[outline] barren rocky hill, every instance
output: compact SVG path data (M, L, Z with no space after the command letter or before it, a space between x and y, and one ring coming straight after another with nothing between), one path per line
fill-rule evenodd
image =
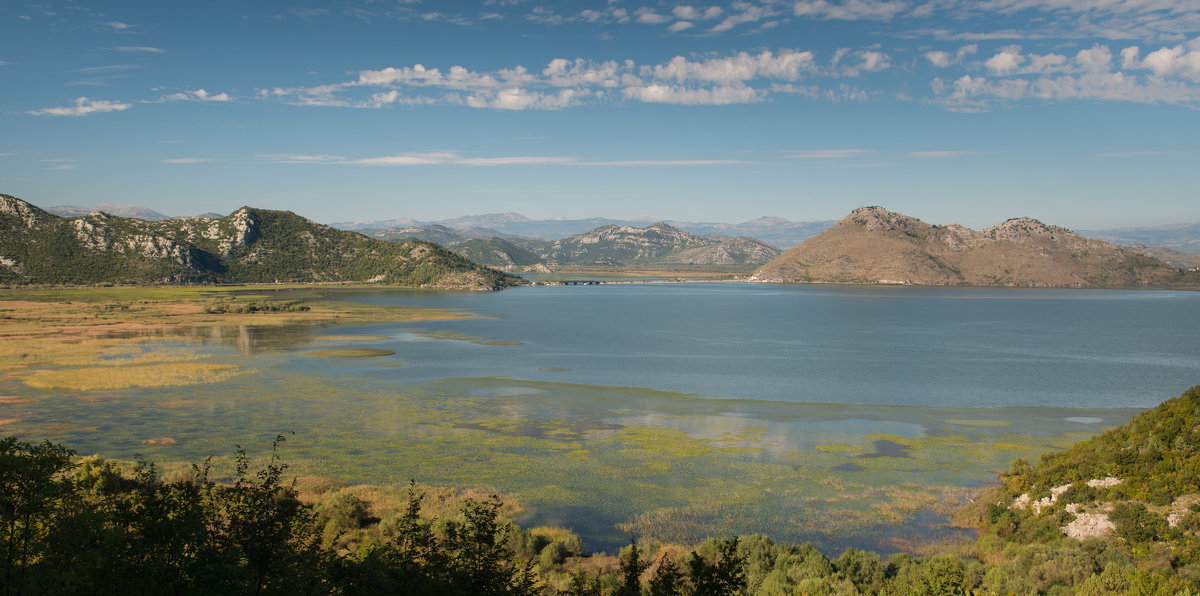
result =
M752 279L765 282L800 283L884 283L934 285L984 285L1038 287L1124 287L1176 283L1184 280L1182 271L1154 258L1103 241L1085 238L1066 229L1027 218L1016 218L978 232L959 225L935 225L879 207L860 207L828 230L804 242L757 270Z

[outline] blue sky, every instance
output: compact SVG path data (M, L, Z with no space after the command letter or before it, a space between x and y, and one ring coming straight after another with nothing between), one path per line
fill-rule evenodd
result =
M1082 229L1200 222L1200 0L716 0L711 2L486 0L482 1L156 2L6 2L0 8L0 191L43 205L141 204L170 215L231 211L242 205L291 210L321 222L402 218L429 220L511 210L536 218L605 216L736 222L770 214L796 220L838 219L858 205L879 205L930 221L982 228L1019 215Z

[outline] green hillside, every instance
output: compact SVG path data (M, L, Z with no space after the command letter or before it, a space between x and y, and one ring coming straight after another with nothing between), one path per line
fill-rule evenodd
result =
M473 289L496 289L520 283L519 279L477 265L460 256L429 243L417 241L392 243L318 224L289 212L244 207L221 219L189 218L155 221L116 217L98 212L75 218L58 217L12 196L0 195L0 283L80 284L101 282L128 283L215 282L219 283L318 282L360 282L421 287Z

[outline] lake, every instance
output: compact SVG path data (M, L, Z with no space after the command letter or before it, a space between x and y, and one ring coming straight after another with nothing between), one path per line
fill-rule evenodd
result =
M368 483L420 482L489 488L514 495L525 505L522 525L564 525L580 533L588 547L612 551L633 536L688 543L712 535L761 532L780 539L810 541L830 553L850 545L891 552L967 534L947 524L949 513L1013 459L1068 446L1200 383L1200 292L804 286L728 283L526 287L484 295L389 290L335 295L338 300L458 309L475 314L465 319L325 328L243 329L151 342L145 350L196 349L209 361L237 363L242 373L209 385L64 394L0 380L0 390L32 401L8 407L20 415L22 435L64 442L84 453L194 461L243 445L259 451L279 432L295 431L283 454L297 471ZM145 440L172 437L169 446L146 446Z

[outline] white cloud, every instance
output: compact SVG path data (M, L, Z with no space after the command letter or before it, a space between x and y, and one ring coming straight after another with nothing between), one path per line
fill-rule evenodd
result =
M58 164L60 165L52 166L45 169L55 171L69 170L75 168L75 165L71 164Z
M190 157L186 158L170 158L159 160L163 163L174 164L195 164L204 163L212 161L210 158L201 158Z
M675 57L663 63L640 65L631 60L597 62L581 59L554 58L543 69L532 71L520 65L491 72L473 71L457 65L445 70L418 65L359 71L355 80L310 87L258 89L258 99L272 99L295 105L361 108L380 108L396 105L456 104L470 107L507 110L560 109L587 103L629 101L707 105L759 102L775 92L825 97L833 101L862 101L868 98L868 92L843 85L828 92L810 86L798 87L792 83L809 78L859 76L892 68L891 56L877 49L853 50L847 48L836 52L828 68L819 64L814 52L785 49L755 53L741 52L725 56Z
M636 22L644 24L660 24L668 22L672 20L669 16L659 14L652 9L647 7L641 7L634 11Z
M39 110L28 111L27 113L34 115L67 116L82 116L93 113L100 113L126 110L133 104L102 100L91 100L85 97L78 97L73 106L44 108Z
M953 65L959 64L968 56L975 54L978 50L977 44L969 44L961 47L952 55L945 51L930 51L922 54L934 67L944 68Z
M667 63L645 70L656 78L661 80L714 82L727 85L736 82L746 82L760 78L792 81L814 72L816 68L813 53L784 50L777 55L767 50L754 56L743 51L731 57L717 58L694 62L677 55Z
M1136 46L1128 47L1121 51L1123 68L1148 70L1160 77L1177 77L1200 82L1200 38L1196 38L1187 44L1170 47L1163 47L1148 54L1144 59L1140 59L1140 49Z
M475 94L465 99L464 103L471 107L509 110L538 109L562 109L580 101L583 93L571 88L562 89L555 93L545 93L517 88L509 88L486 94Z
M793 12L796 16L809 17L831 20L864 20L887 21L909 9L908 3L900 0L843 0L842 2L832 3L825 0L799 0L793 4Z
M648 103L660 103L690 105L722 105L759 102L763 99L762 93L752 88L740 85L708 88L691 88L674 85L651 84L643 86L624 88L623 92L626 97Z
M185 91L163 96L160 101L201 101L224 102L232 101L232 98L225 92L214 94L210 93L203 89L199 89L194 91Z
M857 77L863 72L876 72L890 68L890 57L886 54L876 51L853 51L848 48L841 48L831 57L829 72L836 76ZM853 57L858 61L849 61L846 57Z
M689 5L681 5L673 8L672 13L676 18L683 20L697 20L701 18L701 12L695 8Z
M115 21L100 23L100 27L116 32L126 32L136 27L136 25L131 25L123 22Z
M1021 48L1018 46L1010 46L1000 50L992 57L987 60L984 64L987 69L996 74L1008 74L1017 71L1021 64L1025 61L1025 57L1021 53Z
M828 149L824 150L813 150L791 153L789 157L800 159L840 159L853 158L872 153L875 150L865 149Z
M674 33L682 31L693 27L694 23L687 21L680 21L675 23L668 27L668 31Z
M948 52L942 51L929 51L922 54L934 67L944 68L951 65L951 56Z

